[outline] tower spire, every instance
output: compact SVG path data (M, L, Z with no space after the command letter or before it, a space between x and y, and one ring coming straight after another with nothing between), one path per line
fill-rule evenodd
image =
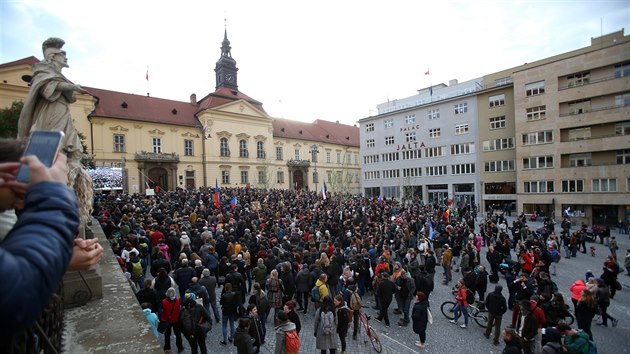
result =
M224 87L229 88L234 90L238 90L237 79L237 73L238 69L236 66L236 61L232 58L230 42L227 36L227 27L225 23L224 37L221 48L221 55L215 66L216 80L216 88Z

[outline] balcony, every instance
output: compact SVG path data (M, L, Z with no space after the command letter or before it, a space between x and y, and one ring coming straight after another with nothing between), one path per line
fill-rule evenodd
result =
M287 166L290 167L310 167L310 161L308 160L299 160L291 159L287 161Z
M179 155L175 153L159 153L151 152L141 151L135 153L135 161L142 162L172 162L179 163Z

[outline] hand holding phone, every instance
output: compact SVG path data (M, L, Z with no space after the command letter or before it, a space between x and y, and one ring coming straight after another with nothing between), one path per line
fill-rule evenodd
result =
M64 135L63 131L33 131L30 136L27 146L24 152L23 157L34 155L36 156L38 161L46 167L48 168L52 166L59 151ZM29 183L30 179L30 166L25 165L25 161L33 161L29 159L30 160L23 160L15 180L24 183ZM33 167L39 168L36 164Z

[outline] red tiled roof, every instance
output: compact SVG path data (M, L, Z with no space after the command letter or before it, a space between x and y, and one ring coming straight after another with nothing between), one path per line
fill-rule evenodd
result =
M20 59L15 61L2 64L0 64L0 69L2 68L21 65L27 64L25 65L31 65L31 66L39 62L40 62L40 60L33 56L31 56L26 58Z
M205 97L199 100L199 110L203 110L212 108L226 104L232 102L239 100L244 100L248 102L253 105L262 112L266 113L262 107L262 103L258 101L253 99L241 92L237 90L233 90L225 87L220 87L214 92L209 94Z
M318 119L311 123L307 123L284 119L274 119L273 126L273 133L274 137L278 137L318 141L323 143L327 143L358 147L360 146L359 137L359 127L347 125L336 122L332 122Z
M126 119L140 121L160 123L196 127L199 123L195 115L198 110L198 106L190 103L132 94L118 92L88 87L84 87L89 93L95 96L99 99L96 105L95 112L96 116Z

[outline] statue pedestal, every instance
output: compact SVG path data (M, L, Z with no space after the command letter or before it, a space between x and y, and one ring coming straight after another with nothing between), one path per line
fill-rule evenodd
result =
M100 274L100 268L98 265L97 268L92 270L77 272L79 271L70 271L65 274L63 279L64 289L64 306L67 308L84 305L88 302L94 300L103 298L103 291L102 280Z
M68 308L85 305L89 301L100 299L103 297L103 283L101 275L101 268L99 264L95 268L85 271L67 271L63 279L64 289L63 294L64 306ZM88 222L88 226L80 228L87 239L97 237L102 247L110 247L108 242L103 233L99 223Z

